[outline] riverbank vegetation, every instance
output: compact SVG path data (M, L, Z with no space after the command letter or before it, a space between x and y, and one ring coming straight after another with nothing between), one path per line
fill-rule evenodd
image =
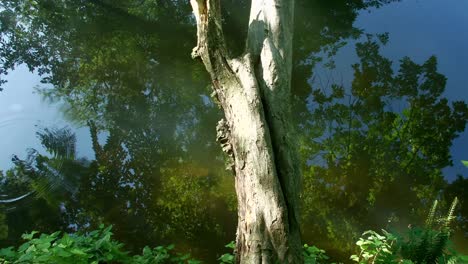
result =
M35 231L21 236L26 242L17 248L11 247L0 249L0 260L2 264L25 263L51 263L64 264L68 263L85 264L111 263L136 264L161 264L165 263L182 264L201 264L202 262L192 258L190 254L184 254L176 251L174 245L158 246L152 248L148 246L143 247L141 254L132 255L125 249L125 245L113 239L112 226L99 225L99 229L85 233L78 232L73 234L63 233L59 231L51 234L39 234ZM452 203L448 213L442 217L437 214L438 200L435 201L429 213L424 226L420 227L410 227L403 233L392 233L383 229L379 232L369 230L364 232L361 237L356 243L356 254L350 256L350 261L362 264L378 263L387 264L460 264L467 263L468 256L460 254L451 247L450 237L451 231L450 224L453 220L455 209L459 200L455 198ZM326 254L325 250L304 243L303 248L304 264L316 264L335 263ZM220 264L230 264L235 263L235 257L232 252L221 255L217 258ZM225 247L231 250L235 250L235 243L231 242Z

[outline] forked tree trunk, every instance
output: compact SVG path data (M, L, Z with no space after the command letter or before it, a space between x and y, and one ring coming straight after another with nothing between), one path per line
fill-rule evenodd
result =
M294 0L252 0L246 48L242 56L235 58L230 57L226 47L221 24L221 16L219 0L190 0L197 22L198 43L191 56L201 58L212 79L214 93L224 111L225 118L218 123L218 138L224 150L232 157L238 203L238 225L236 243L236 263L302 263L298 208L298 200L300 188L300 174L296 147L293 140L294 131L290 115L290 83L292 63L292 41Z

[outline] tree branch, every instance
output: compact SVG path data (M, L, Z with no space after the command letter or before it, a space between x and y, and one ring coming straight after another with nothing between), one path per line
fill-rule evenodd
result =
M192 9L196 18L197 26L197 45L192 52L192 57L195 58L200 57L205 65L213 80L219 79L218 74L230 69L230 65L227 63L228 59L228 55L221 23L221 12L219 0L191 0Z

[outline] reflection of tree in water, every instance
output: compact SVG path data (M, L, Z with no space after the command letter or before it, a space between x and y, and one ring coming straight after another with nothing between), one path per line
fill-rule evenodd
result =
M232 180L222 169L218 169L205 165L189 156L174 151L175 145L169 146L168 142L148 144L156 138L146 127L110 130L106 142L102 147L97 141L97 133L95 126L91 124L91 131L96 158L94 164L97 169L96 175L85 181L82 189L87 191L80 198L80 202L95 207L93 214L104 221L114 223L116 227L117 236L122 236L132 240L132 245L139 247L152 241L159 241L163 238L172 241L178 241L183 233L183 239L195 239L202 243L204 239L216 237L226 231L220 227L216 229L212 228L217 225L224 225L223 217L235 219L234 214L226 211L226 197L232 196L232 186L227 187L230 192L225 192L220 189ZM164 149L166 143L170 149ZM115 219L122 219L121 223ZM233 220L226 222L233 224ZM85 212L85 217L90 214Z
M407 58L403 58L396 73L392 69L392 62L379 54L380 46L388 41L388 35L382 35L377 39L370 36L355 46L360 62L353 65L354 77L350 85L336 83L326 88L317 83L313 84L311 108L313 122L303 126L307 132L303 152L306 157L314 157L305 169L304 192L303 197L305 204L305 226L313 227L308 231L326 234L335 247L343 242L342 249L353 245L347 243L366 229L395 228L400 229L411 223L421 223L434 199L439 199L442 191L447 184L442 174L442 169L452 164L450 149L452 142L465 128L468 117L467 104L461 101L450 103L442 95L445 89L446 77L437 72L437 60L432 56L422 64L418 64ZM388 222L390 218L398 222Z
M38 150L32 149L28 149L26 159L22 160L16 155L12 155L12 160L15 166L3 175L4 179L2 186L3 195L10 198L1 200L0 203L9 204L26 200L33 196L44 199L49 203L54 205L58 205L66 193L72 195L76 193L80 175L77 169L85 166L87 160L76 160L75 144L76 140L75 136L68 128L58 129L52 129L46 128L36 133L42 145L47 151L51 157L38 154Z
M14 169L6 172L3 188L14 193L24 193L33 189L43 190L43 195L28 204L8 213L11 240L26 226L49 231L59 228L94 228L100 221L114 224L117 237L137 249L156 242L197 243L200 248L223 250L221 240L231 241L235 226L233 180L225 170L222 155L215 141L215 124L221 115L208 94L207 80L201 65L192 61L189 55L195 42L195 29L188 4L183 1L36 1L2 1L1 36L3 42L0 51L7 61L2 61L1 73L22 62L43 74L45 82L53 84L53 88L41 90L45 96L66 101L69 118L89 127L96 160L82 161L70 156L59 156L46 146L53 158L35 154L33 170L26 170L28 162L18 160ZM361 32L352 26L358 11L387 1L297 1L293 79L294 109L300 129L304 164L304 233L306 241L330 249L349 249L352 240L364 229L380 228L391 215L400 216L401 222L418 220L424 210L446 185L440 170L450 164L449 148L453 139L463 130L467 120L466 105L462 103L449 104L441 95L445 87L445 77L437 73L435 57L419 65L408 59L401 60L399 73L393 73L390 60L379 55L379 42L373 39L365 40L356 47L360 62L354 66L354 79L349 88L339 84L329 87L319 87L310 81L311 74L322 53L331 57L347 38L359 38ZM230 45L241 48L244 44L245 32L238 31L248 10L249 1L225 1L226 31ZM33 187L22 175L50 173L53 168L62 174L50 174L66 178L74 188L64 192L60 186L44 177ZM394 109L395 103L405 100L404 109ZM108 135L104 143L99 140L101 134ZM328 237L327 241L317 241L314 237ZM311 165L317 155L321 162Z
M17 204L19 209L7 214L13 219L24 218L29 221L16 223L8 221L11 230L16 231L10 234L10 239L19 238L17 231L25 231L32 226L36 229L49 232L57 228L80 229L94 228L101 222L115 224L117 237L125 237L136 250L146 244L163 239L170 241L177 241L182 233L184 242L194 239L203 243L205 239L225 235L225 224L233 225L234 213L226 211L227 207L234 208L232 194L231 177L199 165L195 162L185 161L179 158L172 161L168 159L158 162L159 154L150 152L151 149L143 139L140 144L132 144L121 139L121 133L110 131L106 142L101 146L97 141L96 127L90 124L96 158L94 161L77 160L74 154L75 144L74 135L67 129L45 129L37 135L52 157L42 155L33 150L25 161L15 158L15 168L7 172L1 188L2 193L15 191L19 193L32 192L34 197L26 200L27 204ZM32 213L37 212L50 213L43 223Z
M68 129L50 129L46 128L36 133L44 148L48 151L49 155L41 155L34 149L29 149L26 159L22 160L15 155L11 158L15 166L4 173L0 173L1 179L0 192L8 197L15 197L3 201L5 210L7 214L6 224L9 226L7 240L1 244L5 246L17 242L23 232L33 227L39 230L48 231L59 228L66 228L67 223L63 221L61 213L64 208L64 203L75 200L80 177L87 172L87 160L77 160L75 154L75 135Z

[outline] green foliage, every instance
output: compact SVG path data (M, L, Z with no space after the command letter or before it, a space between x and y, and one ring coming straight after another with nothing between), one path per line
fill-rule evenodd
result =
M84 234L71 234L56 232L49 234L42 234L37 236L38 232L34 231L28 234L25 234L21 237L27 241L16 249L12 247L6 248L0 250L0 261L5 264L14 263L55 263L59 264L76 263L89 263L93 264L104 263L119 263L152 264L164 263L185 264L198 264L202 262L191 259L189 254L173 254L174 245L165 246L159 246L152 249L145 247L142 255L130 256L127 252L123 250L123 245L112 238L112 226L106 227L102 225L97 230Z
M235 256L231 253L228 253L224 254L219 258L218 259L220 262L220 264L233 264L235 260ZM231 249L233 252L235 248L235 243L236 242L232 241L230 243L225 246L225 247Z
M98 229L85 234L81 233L71 234L56 232L49 234L39 234L36 230L21 237L27 241L16 249L12 247L0 249L0 263L9 264L18 263L55 263L59 264L74 263L89 263L93 264L104 263L143 264L201 264L202 262L191 258L190 254L174 253L174 245L151 247L144 247L141 255L132 256L123 249L124 245L113 239L112 226L105 227L101 225ZM431 244L439 243L437 239L429 240L439 235L433 230L411 232L404 238L395 235L383 230L383 235L370 230L365 232L356 244L360 250L359 255L352 255L351 259L360 264L374 263L391 264L395 263L412 264L449 264L466 263L468 256L460 255L454 251L447 251L445 242L442 251L434 251L435 253L426 253L432 250ZM321 264L330 263L325 250L304 243L303 250L304 264ZM235 257L233 253L227 253L218 258L220 264L235 264ZM234 250L236 244L232 241L224 247ZM408 251L414 255L407 256ZM421 254L421 250L426 251Z
M185 263L190 264L199 264L202 262L190 258L190 254L182 254L178 253L175 255L171 252L174 248L174 245L170 245L165 247L163 246L159 246L152 249L145 247L141 256L134 256L129 263L144 264L166 263L183 264Z
M354 261L360 263L396 263L395 256L392 251L392 247L396 240L396 237L387 231L383 230L384 235L381 235L374 231L369 230L363 233L363 237L358 240L356 244L360 249L359 255L352 255L350 258Z
M360 264L374 263L393 264L399 263L410 264L445 264L466 263L468 256L461 255L455 251L448 248L448 237L447 233L442 233L432 229L412 228L405 237L392 234L384 230L382 235L370 230L363 233L363 235L356 244L360 250L359 255L353 255L349 258Z
M454 212L458 202L457 196L455 197L446 216L437 217L436 212L438 201L434 201L433 207L431 209L426 221L426 225L422 228L416 227L410 228L408 232L401 240L400 244L402 257L410 260L416 263L424 263L428 264L433 263L447 263L448 260L453 259L454 255L447 254L448 247L451 230L449 225L454 220Z
M371 230L364 232L362 236L356 243L359 248L359 254L350 256L350 259L360 264L375 264L379 263L386 264L430 264L434 263L441 264L459 264L466 263L468 256L458 254L453 250L448 250L447 243L443 243L443 250L435 253L428 253L431 249L431 243L436 245L435 241L424 244L429 248L423 250L427 251L421 255L428 256L432 254L437 257L435 261L431 261L427 256L423 261L406 256L404 251L409 249L414 251L413 253L419 253L422 244L421 241L425 235L419 232L413 232L410 230L409 235L405 238L383 230L383 235ZM304 264L323 264L327 263L334 264L329 262L329 258L324 250L317 247L304 244L303 248ZM235 263L235 257L233 253L227 253L218 258L220 264L231 264ZM234 250L235 246L234 240L225 247ZM428 233L436 231L427 228L424 232ZM419 245L410 249L409 244L414 245ZM449 218L445 217L444 221Z
M307 245L309 244L304 244L303 249L304 264L315 264L326 263L326 261L330 258L325 254L325 250L317 248L318 247L312 246Z
M412 228L409 233L406 237L401 248L401 252L404 257L411 260L415 263L436 263L437 260L443 256L445 247L446 247L448 240L448 234L445 232L439 232L435 230L429 229L416 228Z
M11 247L6 249L2 249L0 255L6 263L86 263L95 263L121 260L127 258L127 254L121 250L123 245L111 239L112 234L110 226L106 228L102 226L97 230L85 235L70 235L65 233L61 236L61 232L57 232L50 234L42 234L38 237L35 235L39 232L34 231L28 234L25 234L21 237L27 241L16 250Z
M326 263L329 258L325 253L325 250L320 249L314 246L309 246L308 244L304 244L303 249L304 264L315 264ZM221 256L221 257L217 259L220 261L220 264L231 264L235 263L235 257L233 253L226 253ZM233 251L234 251L235 247L235 243L236 242L232 241L224 247L229 248Z
M455 209L458 201L455 197L446 216L438 217L437 214L438 200L435 201L429 213L424 227L409 227L408 231L402 235L395 235L383 230L383 236L374 231L366 231L356 244L360 250L359 255L351 255L352 260L361 264L368 263L407 263L422 264L465 263L467 256L460 255L449 247L450 229L449 225L452 222Z

